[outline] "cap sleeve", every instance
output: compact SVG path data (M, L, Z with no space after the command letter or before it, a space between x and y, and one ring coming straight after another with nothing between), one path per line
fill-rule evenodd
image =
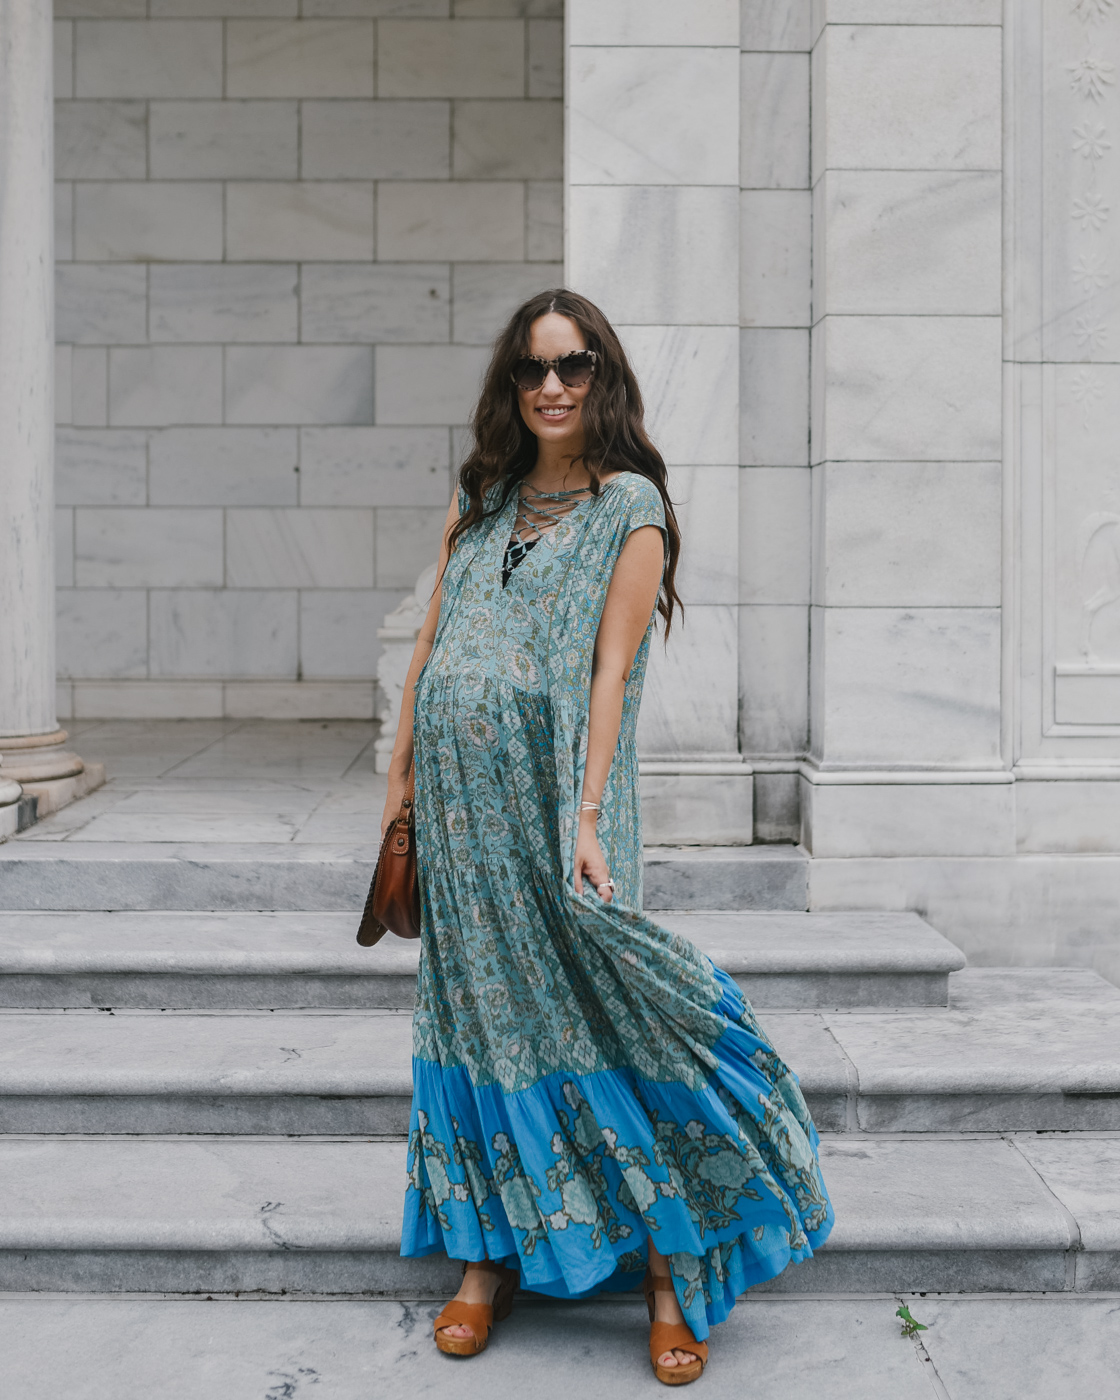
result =
M628 484L630 498L626 518L626 535L645 525L655 525L664 533L666 529L665 511L660 493L655 485L647 479L634 474L637 480Z

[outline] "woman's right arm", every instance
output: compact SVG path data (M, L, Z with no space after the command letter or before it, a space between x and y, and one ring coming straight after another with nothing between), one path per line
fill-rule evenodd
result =
M388 773L388 793L381 825L382 836L399 812L413 755L413 724L416 680L434 645L442 597L442 583L449 556L448 534L459 517L457 494L451 504L446 518L434 589L425 620L420 630L405 682L397 733Z

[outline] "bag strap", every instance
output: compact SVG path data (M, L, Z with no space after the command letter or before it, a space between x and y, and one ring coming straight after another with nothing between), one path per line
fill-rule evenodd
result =
M411 831L414 825L414 799L415 777L414 763L411 762L398 816L387 831L386 838L393 837L391 848L394 854L403 855L409 850Z

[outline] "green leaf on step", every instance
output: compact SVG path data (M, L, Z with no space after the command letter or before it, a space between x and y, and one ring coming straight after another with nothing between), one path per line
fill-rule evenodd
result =
M909 1338L914 1336L921 1331L928 1330L927 1326L914 1319L907 1305L902 1303L894 1315L902 1320L902 1336Z

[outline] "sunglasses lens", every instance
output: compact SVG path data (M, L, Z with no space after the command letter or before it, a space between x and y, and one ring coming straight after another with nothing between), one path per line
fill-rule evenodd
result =
M589 381L593 373L595 360L588 352L573 352L560 359L557 371L561 382L568 387L581 387Z
M544 382L546 375L546 368L536 360L529 358L523 358L515 364L512 376L517 387L527 391L533 391L539 389Z

